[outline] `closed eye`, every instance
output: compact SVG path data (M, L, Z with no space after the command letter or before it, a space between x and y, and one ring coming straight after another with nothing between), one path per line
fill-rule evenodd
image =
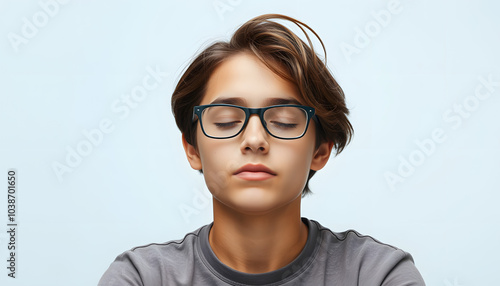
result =
M233 122L228 122L214 123L215 126L219 128L226 128L235 127L238 123L239 125L240 121L231 121Z
M275 121L271 121L272 124L279 128L288 129L296 128L298 124L290 123L284 123Z

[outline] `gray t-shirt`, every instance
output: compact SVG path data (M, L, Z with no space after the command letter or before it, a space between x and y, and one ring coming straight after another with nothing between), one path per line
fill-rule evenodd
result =
M380 242L369 236L362 235L353 230L342 232L333 232L316 221L302 218L309 229L306 245L298 256L290 263L284 267L274 271L260 274L250 274L237 271L223 264L212 251L208 239L209 231L213 223L203 226L196 230L185 235L184 239L158 244L152 244L136 247L119 255L104 274L99 282L99 286L115 286L138 285L149 286L172 285L309 285L337 285L341 286L360 285L398 285L426 285L415 266L411 255L398 248Z

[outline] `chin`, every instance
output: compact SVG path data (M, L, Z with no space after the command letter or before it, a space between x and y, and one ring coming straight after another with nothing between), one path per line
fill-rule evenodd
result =
M280 207L293 200L291 197L289 200L284 200L285 197L279 196L275 193L271 193L265 190L257 190L254 189L242 191L238 194L234 194L230 197L226 198L228 200L223 203L240 212L248 214L264 214L268 212L272 211Z

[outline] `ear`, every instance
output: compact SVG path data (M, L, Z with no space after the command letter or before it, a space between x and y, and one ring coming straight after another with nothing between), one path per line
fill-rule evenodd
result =
M188 143L186 139L184 134L182 134L182 143L189 163L193 169L197 170L201 170L202 168L201 160L198 152L194 146Z
M325 166L329 159L333 146L333 142L324 142L320 144L320 145L316 150L313 156L313 158L311 164L310 169L316 171L320 170Z

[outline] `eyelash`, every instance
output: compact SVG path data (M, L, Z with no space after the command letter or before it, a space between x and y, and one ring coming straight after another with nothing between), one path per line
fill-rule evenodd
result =
M285 128L294 128L298 125L296 124L292 124L277 122L270 122L272 123L278 126L278 127Z
M237 122L238 121L234 121L232 122L218 123L214 123L217 127L221 128L230 127L234 127L234 126Z

